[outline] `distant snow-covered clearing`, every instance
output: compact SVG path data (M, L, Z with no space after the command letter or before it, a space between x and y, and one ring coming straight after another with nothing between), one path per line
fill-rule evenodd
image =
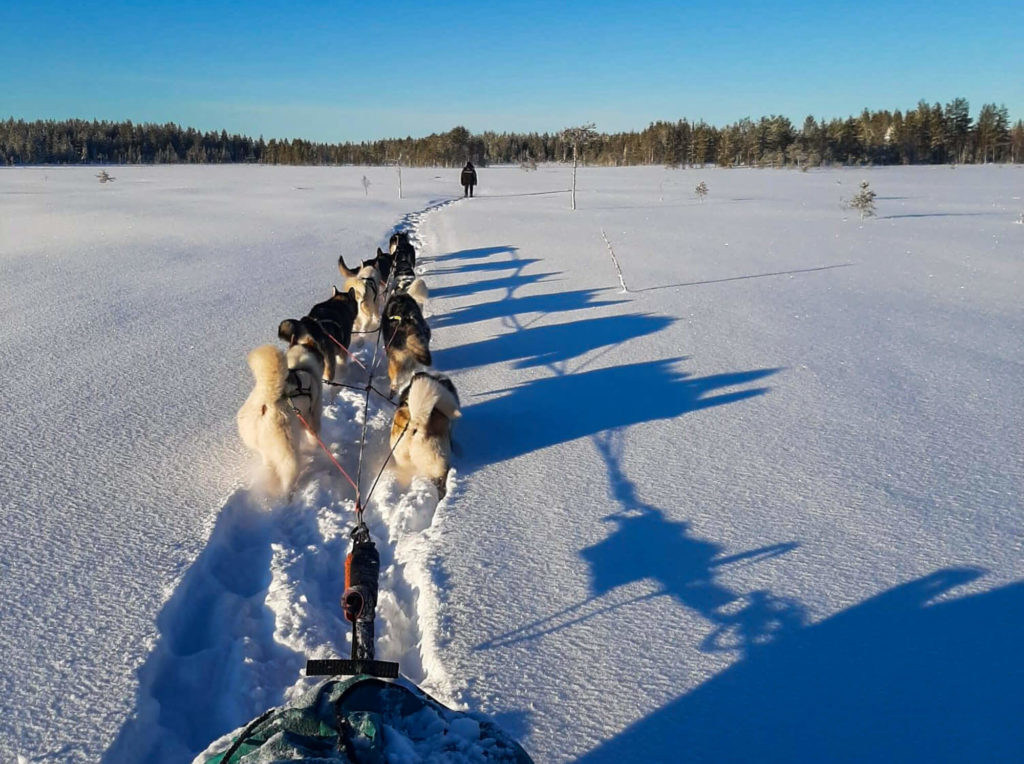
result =
M476 199L443 203L459 195L458 169L403 170L404 200L390 168L119 167L100 185L94 168L0 169L0 305L8 319L0 329L6 433L0 487L0 697L0 759L176 762L301 688L304 657L346 653L347 629L338 605L353 495L323 456L318 456L290 502L267 503L234 430L234 414L251 385L244 353L274 339L277 322L328 296L340 253L350 262L370 256L396 226L414 229L429 300L435 364L457 384L464 408L449 495L441 503L427 482L406 488L386 476L375 492L368 519L384 561L378 652L442 700L493 716L540 761L796 760L1015 761L1023 745L1024 538L1021 534L1024 235L1020 167L892 168L811 171L580 169L576 212L569 212L567 169L481 168ZM349 466L357 458L362 396L342 389L326 409L325 440ZM369 475L384 461L391 408L377 401L369 407ZM864 221L842 206L865 179L877 193L877 216Z

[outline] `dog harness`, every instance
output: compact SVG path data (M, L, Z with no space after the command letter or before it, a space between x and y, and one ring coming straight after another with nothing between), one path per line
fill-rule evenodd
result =
M361 278L361 279L369 290L373 292L373 301L376 302L379 298L379 288L376 279L372 277Z
M287 375L285 389L283 398L290 400L299 397L305 397L309 398L311 403L313 398L312 393L312 385L307 386L303 386L300 371L309 374L308 371L297 369L290 369Z

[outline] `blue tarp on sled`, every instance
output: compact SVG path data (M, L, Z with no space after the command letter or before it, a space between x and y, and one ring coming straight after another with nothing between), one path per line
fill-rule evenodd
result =
M264 764L277 761L346 762L353 764L382 764L388 762L506 762L512 764L533 764L526 752L494 723L480 716L451 710L417 688L364 676L333 678L322 682L296 700L274 709L211 745L196 761L205 764Z

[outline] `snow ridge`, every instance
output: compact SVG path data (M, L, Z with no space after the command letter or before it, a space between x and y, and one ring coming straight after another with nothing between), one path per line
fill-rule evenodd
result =
M253 487L237 489L225 500L210 531L208 544L170 595L157 620L158 639L139 675L137 710L104 756L104 762L174 762L191 759L217 738L300 693L317 680L302 676L306 658L348 657L351 635L340 606L350 529L355 517L354 490L326 456L318 449L286 502L270 504L255 474ZM416 479L406 488L384 470L366 505L365 518L382 560L376 631L376 658L400 663L402 675L448 705L458 706L460 690L446 672L439 656L440 604L437 567L431 560L432 527L439 502L432 481ZM321 438L349 474L357 476L365 406L366 435L360 484L365 496L387 458L393 404L372 393L368 402L360 389L326 388ZM448 199L404 216L394 230L406 230L418 252L424 248L418 229L424 216L451 203ZM354 340L352 351L367 368L375 358L375 334ZM378 348L374 370L377 390L387 388L385 355ZM366 371L350 363L344 384L364 385ZM459 494L455 469L449 473L445 503L453 502Z

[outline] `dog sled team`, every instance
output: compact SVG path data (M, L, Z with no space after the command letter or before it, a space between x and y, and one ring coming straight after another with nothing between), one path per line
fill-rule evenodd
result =
M339 256L338 267L344 281L340 291L335 285L331 297L314 305L301 319L286 318L278 326L278 337L288 348L268 343L249 352L248 363L256 383L236 418L243 444L260 455L268 473L270 492L281 495L289 493L319 439L324 385L337 384L354 358L349 350L354 333L376 337L384 346L390 384L389 397L396 406L390 437L392 470L404 481L421 475L434 481L442 498L450 465L452 421L460 415L459 395L449 378L431 369L430 329L421 311L428 296L427 286L415 273L416 252L405 231L391 235L388 253L378 248L376 255L353 270Z

